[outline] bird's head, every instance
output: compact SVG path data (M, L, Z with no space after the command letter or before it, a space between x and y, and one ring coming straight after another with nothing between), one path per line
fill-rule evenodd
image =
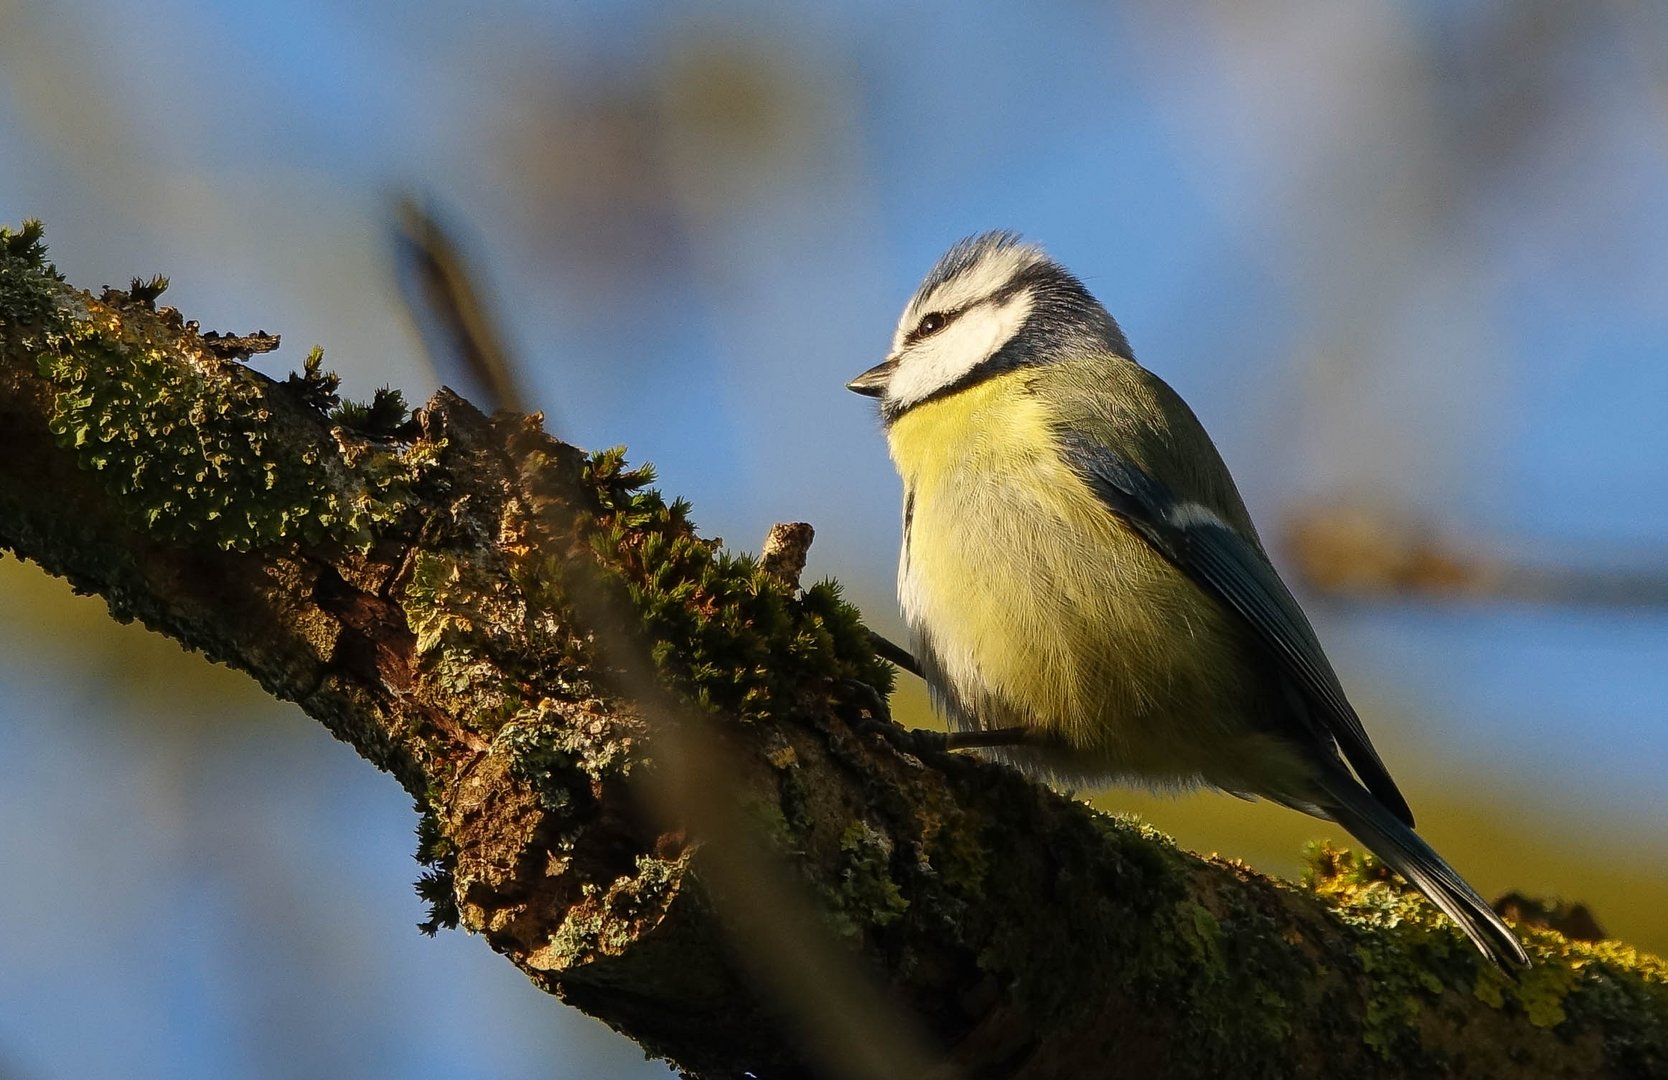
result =
M1039 246L1025 242L1012 232L991 232L959 241L935 264L904 309L887 358L846 385L855 392L880 399L883 416L889 421L916 405L956 391L1015 367L1047 363L1091 348L1129 356L1128 346L1113 319L1077 278L1047 256Z

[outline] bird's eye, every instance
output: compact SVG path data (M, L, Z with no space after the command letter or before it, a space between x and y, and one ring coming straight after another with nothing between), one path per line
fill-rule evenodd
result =
M949 317L942 312L932 312L922 317L914 330L909 336L912 341L917 341L937 332L949 323Z

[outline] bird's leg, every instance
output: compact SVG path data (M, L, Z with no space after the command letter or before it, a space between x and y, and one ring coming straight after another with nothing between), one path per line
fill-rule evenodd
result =
M1029 730L1023 727L1007 727L1000 728L950 732L944 736L944 749L953 750L1016 746L1031 742Z
M902 670L907 671L919 677L924 677L919 663L907 650L872 630L867 631L870 644L876 654Z
M1020 727L944 732L939 732L921 729L901 729L893 725L893 731L908 739L913 751L918 753L924 750L948 752L986 748L1018 746L1032 741L1032 735L1027 729Z
M857 726L860 730L878 733L909 753L938 752L1020 745L1030 740L1030 732L1022 727L950 732L903 728L893 721L887 700L874 688L859 680L849 679L843 682L844 686L863 699L868 718Z

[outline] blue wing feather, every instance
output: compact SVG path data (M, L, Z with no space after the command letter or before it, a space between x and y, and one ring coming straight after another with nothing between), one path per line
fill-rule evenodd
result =
M1410 827L1414 823L1411 811L1373 746L1330 665L1305 614L1258 547L1219 519L1205 516L1175 498L1168 488L1104 445L1066 431L1059 436L1068 461L1109 509L1127 522L1164 557L1245 621L1310 706L1304 719L1316 736L1335 743L1367 789L1395 816Z

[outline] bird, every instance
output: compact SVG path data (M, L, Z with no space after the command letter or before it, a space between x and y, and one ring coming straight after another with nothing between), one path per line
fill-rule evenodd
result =
M932 268L905 307L886 358L846 385L876 400L890 453L904 485L898 592L914 655L939 710L969 744L1042 780L1077 789L1124 783L1171 791L1204 786L1275 802L1342 826L1445 913L1493 963L1509 973L1530 963L1518 938L1470 885L1413 830L1414 816L1350 703L1308 619L1270 561L1227 467L1196 415L1170 386L1138 363L1119 325L1079 279L1035 244L998 230L958 241Z

